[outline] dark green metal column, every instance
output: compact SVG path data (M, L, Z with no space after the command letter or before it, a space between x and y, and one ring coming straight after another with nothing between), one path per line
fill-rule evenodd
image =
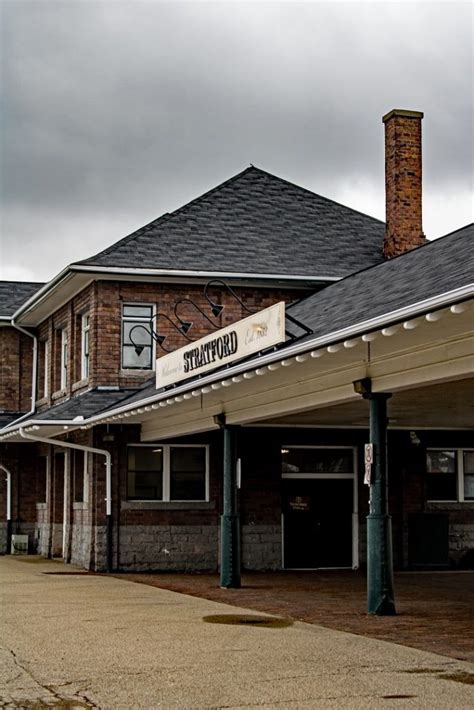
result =
M241 584L240 539L240 523L237 508L236 463L236 429L224 425L223 430L223 514L221 518L221 553L220 576L220 586L224 588L239 588Z
M388 513L387 439L387 401L391 395L387 393L371 393L366 396L370 403L370 441L373 445L373 464L370 491L370 512L367 518L367 573L368 595L368 614L387 615L395 615L392 550L391 519Z

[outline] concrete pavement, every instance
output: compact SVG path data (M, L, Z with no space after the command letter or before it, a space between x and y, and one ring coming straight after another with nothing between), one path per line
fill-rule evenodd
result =
M253 625L223 625L203 622L205 615L254 614L247 610L105 576L63 574L75 570L60 563L7 557L0 558L2 598L0 656L1 708L100 708L106 710L170 708L191 709L237 708L474 708L473 665L450 658L304 623L278 628L263 628Z

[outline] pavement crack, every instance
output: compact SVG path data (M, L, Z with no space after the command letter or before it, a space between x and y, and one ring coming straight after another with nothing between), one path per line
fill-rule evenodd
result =
M56 691L55 688L63 687L74 684L77 681L70 681L58 684L49 684L41 683L30 670L28 667L21 663L17 655L13 649L2 647L2 649L10 654L14 664L18 668L24 673L41 689L49 693L60 703L62 707L67 707L68 704L74 703L74 698L76 698L88 708L97 708L100 710L100 706L96 704L86 696L77 694L68 698ZM87 682L87 678L77 682L82 683ZM16 676L17 680L21 675L21 673Z

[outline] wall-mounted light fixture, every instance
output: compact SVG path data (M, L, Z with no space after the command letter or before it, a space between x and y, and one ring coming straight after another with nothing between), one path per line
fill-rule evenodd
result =
M165 313L156 313L150 320L147 326L143 324L137 324L130 329L129 336L130 341L134 347L137 356L140 356L146 346L138 343L132 338L133 331L139 328L144 329L165 352L173 352L165 348L163 344L167 337L167 336L160 334L154 330L153 321L162 318L166 319L173 327L173 328L190 342L192 342L191 338L188 337L185 332L178 327Z

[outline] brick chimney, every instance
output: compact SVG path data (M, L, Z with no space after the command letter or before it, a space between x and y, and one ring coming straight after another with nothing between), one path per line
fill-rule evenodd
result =
M422 112L394 109L385 115L382 119L385 125L385 171L386 193L386 226L384 244L384 256L388 259L410 250L426 242L422 229L422 165L421 128Z

